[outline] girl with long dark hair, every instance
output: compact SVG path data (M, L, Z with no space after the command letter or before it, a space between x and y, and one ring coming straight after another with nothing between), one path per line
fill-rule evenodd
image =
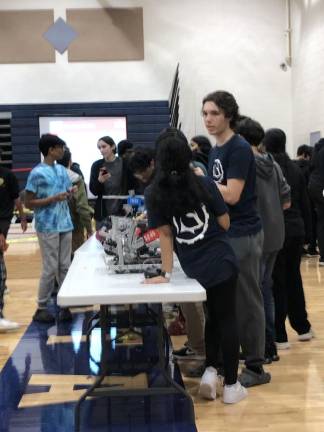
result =
M93 195L97 196L95 207L95 212L94 216L96 223L96 227L98 230L107 216L115 215L120 213L121 205L121 201L116 199L108 199L104 200L102 196L109 195L118 195L122 194L123 174L123 163L121 158L116 157L116 146L114 140L109 136L103 136L98 141L97 146L102 156L103 157L92 164L90 178L89 188Z
M216 399L216 386L220 379L217 374L219 348L222 350L224 362L224 381L223 402L228 403L235 403L246 397L247 392L237 380L237 375L239 356L239 343L236 316L236 295L237 265L235 255L228 241L226 231L229 227L229 219L226 206L220 193L212 180L206 177L196 176L190 166L192 155L186 138L178 129L170 128L162 132L157 141L156 173L153 182L145 191L146 204L150 226L158 229L160 236L162 263L161 275L144 281L147 283L168 283L171 277L173 262L173 248L174 244L182 268L188 277L196 279L207 291L207 316L205 332L206 356L206 369L201 380L199 392L202 397L209 399Z

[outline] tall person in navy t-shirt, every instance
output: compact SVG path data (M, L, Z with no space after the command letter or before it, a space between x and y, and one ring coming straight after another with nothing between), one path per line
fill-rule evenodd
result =
M263 236L260 217L257 212L255 191L256 171L254 156L249 144L240 136L234 133L234 127L239 115L239 109L234 97L226 91L217 91L206 96L203 100L202 113L205 125L210 135L214 136L216 140L216 145L209 154L208 174L216 182L219 191L228 205L231 224L229 231L230 242L237 256L239 263L238 289L237 294L238 317L240 333L240 342L246 365L239 378L242 384L247 387L268 383L272 377L263 370L265 337L265 320L262 295L259 284L260 262L262 252Z
M224 201L213 181L207 177L197 177L190 166L192 156L186 137L176 129L171 128L165 130L157 139L156 173L151 185L145 190L145 198L150 226L159 229L162 259L162 275L144 281L148 283L166 283L170 281L173 264L173 251L174 241L180 263L187 276L195 279L206 289L208 314L205 333L206 351L206 369L200 382L200 395L208 399L216 399L216 386L219 379L217 375L218 352L221 347L224 358L224 367L225 383L223 397L224 403L235 403L246 397L247 392L237 380L239 352L239 344L236 314L236 298L237 264L235 255L229 243L226 232L229 226L229 219Z

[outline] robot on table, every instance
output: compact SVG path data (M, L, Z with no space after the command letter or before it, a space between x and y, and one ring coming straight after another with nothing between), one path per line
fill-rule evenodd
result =
M136 217L143 205L143 198L135 196L130 196L124 208L126 216L110 216L111 224L103 227L98 233L103 245L107 258L106 262L109 269L117 273L145 272L147 274L157 274L161 268L161 258L159 246L159 235L156 230L148 228L147 219L142 217L140 218Z

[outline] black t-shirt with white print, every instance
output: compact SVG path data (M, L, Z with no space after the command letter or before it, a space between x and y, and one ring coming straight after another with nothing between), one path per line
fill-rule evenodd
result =
M203 287L208 288L212 287L228 279L237 273L237 264L235 255L228 241L227 233L219 225L216 218L227 212L227 208L221 195L213 181L207 177L200 177L200 179L209 190L213 198L212 207L202 204L198 210L186 214L180 217L173 217L171 221L160 213L159 214L151 210L150 199L151 187L146 188L145 193L145 200L148 216L149 226L152 228L157 228L164 225L171 225L175 243L175 249L182 267L186 275L197 280Z
M255 158L249 144L240 135L234 135L231 139L222 146L216 146L210 151L209 156L208 174L215 182L226 185L228 179L243 179L245 183L239 202L234 205L228 205L231 224L229 232L229 237L241 237L258 233L261 229L261 221L257 211L255 190L256 176Z

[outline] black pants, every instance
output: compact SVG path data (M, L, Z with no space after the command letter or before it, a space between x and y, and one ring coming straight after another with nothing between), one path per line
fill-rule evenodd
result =
M310 235L309 243L308 247L308 251L312 252L316 252L317 246L317 236L318 238L317 229L317 215L315 205L312 199L310 197L311 215L312 225L312 229ZM323 207L324 209L324 205L323 203Z
M5 263L4 258L4 254L1 250L0 253L0 318L4 317L3 316L4 298L4 292L6 288L6 283L7 275ZM9 221L5 220L0 220L0 223L1 231L6 239L7 235L10 225L10 219Z
M303 237L289 237L285 239L283 248L278 254L273 272L273 290L275 305L275 320L276 342L285 342L288 340L285 326L285 322L287 315L292 328L299 334L303 334L309 332L311 326L307 318L305 300L302 280L300 270L300 266L303 243Z
M216 369L219 365L219 349L223 353L225 384L231 385L236 383L239 359L239 341L236 311L236 293L237 277L235 276L206 290L207 294L207 313L205 329L206 359L206 366L212 366Z
M317 225L317 236L318 244L320 255L322 260L324 260L324 205L323 188L313 188L309 190L310 196L315 208L317 219L316 223Z

